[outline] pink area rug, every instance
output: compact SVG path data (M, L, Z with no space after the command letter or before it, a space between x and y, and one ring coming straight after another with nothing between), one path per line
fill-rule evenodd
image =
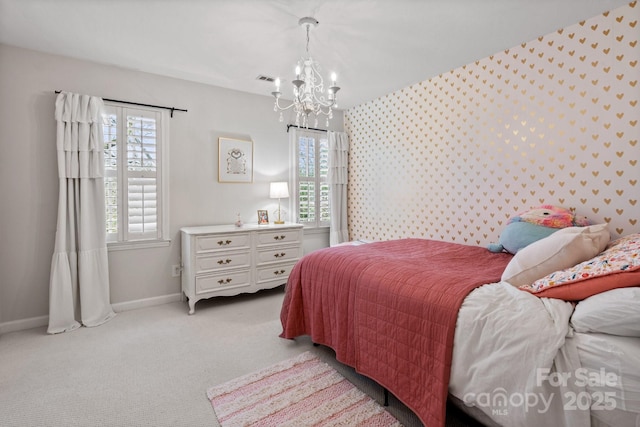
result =
M389 426L402 426L399 422L373 399L358 389L327 364L323 362L309 351L296 357L208 389L207 396L210 400L219 422L223 427L240 426Z

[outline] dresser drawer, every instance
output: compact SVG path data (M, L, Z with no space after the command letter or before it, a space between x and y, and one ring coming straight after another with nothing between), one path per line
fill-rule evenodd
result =
M271 266L265 267L261 267L257 269L257 282L260 283L279 280L282 284L286 282L295 264L296 263L290 263L288 264Z
M195 248L197 253L209 252L221 250L242 249L249 249L251 245L250 235L247 233L235 233L231 234L223 234L196 236Z
M216 274L196 276L196 294L205 293L219 290L223 290L242 287L248 287L251 285L250 278L250 270L240 270Z
M217 253L197 256L195 262L195 273L197 274L208 271L217 271L232 268L246 268L250 267L250 252L239 252L237 253Z
M302 233L300 229L282 229L284 230L262 231L257 234L257 246L263 246L277 244L295 244L300 243L301 239L301 233Z
M262 264L266 263L286 261L297 260L300 256L300 248L295 246L280 246L282 247L271 248L266 250L262 250L258 251L257 264Z

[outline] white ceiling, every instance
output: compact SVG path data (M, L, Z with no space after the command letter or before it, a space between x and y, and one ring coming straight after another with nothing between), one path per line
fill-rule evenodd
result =
M628 4L626 0L285 0L0 0L0 42L11 45L114 65L268 96L273 89L272 83L255 80L258 75L279 77L284 81L292 80L294 63L305 53L306 32L297 24L300 17L313 16L321 23L310 34L310 53L321 65L327 79L331 71L338 73L339 107L348 108L536 38L601 13Z

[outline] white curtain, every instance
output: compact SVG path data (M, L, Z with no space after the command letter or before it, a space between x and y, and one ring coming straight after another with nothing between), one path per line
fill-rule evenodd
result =
M101 98L62 92L56 99L55 117L57 124L57 155L59 182L59 199L56 235L50 275L49 320L48 333L57 333L73 330L81 326L98 326L115 316L110 304L108 262L106 245L104 183L104 164L102 118L103 102Z
M349 240L347 220L347 193L348 171L348 162L349 142L347 134L343 132L336 132L328 131L329 151L329 160L328 164L329 170L328 181L330 189L331 222L330 225L330 245L332 246Z

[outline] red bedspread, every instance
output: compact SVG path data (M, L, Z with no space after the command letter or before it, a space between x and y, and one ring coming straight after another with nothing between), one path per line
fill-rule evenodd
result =
M307 255L298 262L290 275L281 312L284 339L308 334L314 342L326 345L335 350L337 359L378 382L413 410L426 426L444 426L445 413L457 313L466 295L480 285L498 281L512 255L491 253L484 248L424 239L402 239L355 246L344 246L322 249Z

